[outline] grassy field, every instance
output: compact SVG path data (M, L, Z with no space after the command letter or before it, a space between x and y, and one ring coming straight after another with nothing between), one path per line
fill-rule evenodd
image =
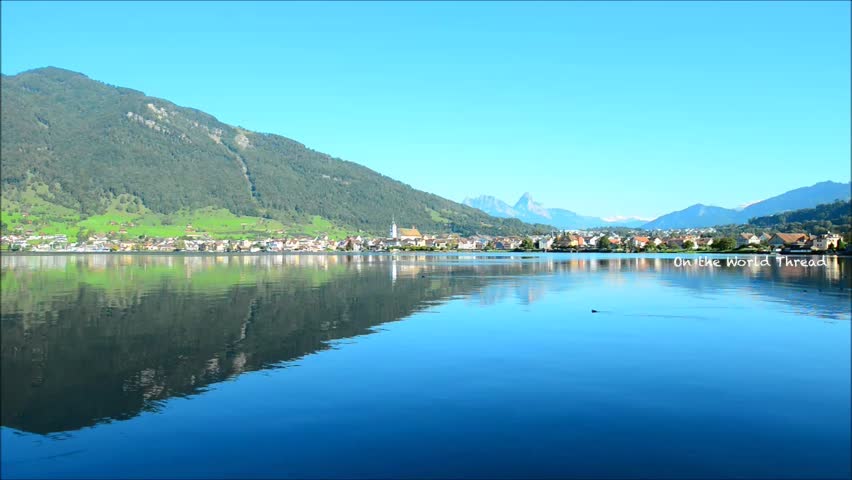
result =
M323 217L315 216L308 222L285 225L279 221L258 217L237 215L227 210L209 207L195 210L182 210L169 215L152 212L139 199L127 194L118 195L110 199L104 213L83 218L79 212L56 203L47 185L29 185L24 189L7 188L0 199L0 221L3 225L3 232L42 235L66 234L74 242L79 232L107 234L126 239L145 237L161 238L200 235L220 239L235 239L301 235L327 235L333 239L341 239L357 233L336 226Z
M299 224L295 224L286 229L287 233L291 235L307 235L311 236L326 235L333 239L338 240L343 239L348 236L355 236L360 233L336 227L332 223L320 216L313 216L311 223Z

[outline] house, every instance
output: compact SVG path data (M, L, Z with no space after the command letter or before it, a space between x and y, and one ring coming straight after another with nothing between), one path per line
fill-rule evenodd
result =
M600 235L595 235L591 236L585 237L584 238L585 243L588 247L593 248L597 247L599 241L602 236Z
M553 246L564 249L569 248L573 248L577 246L577 241L576 236L569 234L564 234L557 239L552 245Z
M565 247L576 248L580 248L588 246L588 242L584 237L580 235L569 234L564 236L561 245Z
M813 241L812 248L813 250L822 251L833 249L837 249L841 238L839 235L833 234L829 233L817 236Z
M640 236L635 236L630 239L630 243L632 247L639 249L645 248L646 245L652 241L648 237Z
M476 241L472 240L464 239L460 239L458 243L457 249L460 250L476 250L477 248Z
M812 251L814 242L812 238L807 238L793 243L786 246L784 250L790 253L808 253Z
M536 243L537 248L541 250L549 250L552 248L554 240L552 237L543 237L538 239Z
M794 244L798 242L804 242L808 240L808 235L804 233L775 233L769 241L769 245L773 247L781 247Z
M377 238L378 239L374 239L367 243L366 248L372 251L381 251L386 249L387 245L385 244L385 240Z
M666 240L666 245L670 248L683 248L683 247L685 240L683 237L671 237Z
M413 226L409 229L403 228L398 228L398 238L401 240L418 240L423 238L422 234Z
M760 243L767 244L772 237L773 236L765 232L759 236L759 239Z
M449 244L449 239L445 238L434 238L425 240L427 246L436 249L447 249Z
M737 246L738 248L747 246L752 245L756 245L760 243L760 237L752 233L743 233L738 235L736 239Z
M710 247L713 243L713 238L707 237L702 237L697 239L694 242L697 248L706 248Z
M665 243L670 248L677 248L681 249L686 248L686 243L689 242L692 244L691 249L698 249L698 242L699 238L691 235L681 237L672 237L667 239Z
M520 240L512 238L504 238L495 240L494 244L494 248L500 250L513 250L520 247Z

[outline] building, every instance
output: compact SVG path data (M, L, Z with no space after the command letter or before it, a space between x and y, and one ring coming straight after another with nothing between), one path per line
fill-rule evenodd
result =
M695 243L696 247L701 248L709 248L713 243L713 238L707 237L702 237L697 239L696 238Z
M498 250L513 250L520 247L521 241L515 238L502 238L494 240L494 248Z
M645 247L650 241L649 237L639 236L635 236L631 238L631 245L637 249L641 249Z
M772 237L768 242L770 246L775 247L782 247L793 244L806 242L808 239L808 235L804 233L775 233Z
M594 236L584 237L585 243L587 245L591 248L596 248L599 241L602 236L598 235L592 235Z
M666 240L666 245L670 248L674 248L681 249L685 248L687 240L693 244L692 249L697 248L693 239L689 237L673 237Z
M543 237L538 239L536 243L538 249L547 251L551 249L553 245L554 239L551 237Z
M422 234L413 226L409 229L403 228L398 228L398 238L401 240L419 240L423 238Z
M751 245L756 245L760 243L760 237L752 233L741 233L736 239L737 247L743 247Z
M460 239L458 245L458 250L476 250L477 248L476 242L474 240Z
M812 249L814 250L823 251L831 249L837 249L841 238L839 235L833 234L829 233L817 236L813 241Z

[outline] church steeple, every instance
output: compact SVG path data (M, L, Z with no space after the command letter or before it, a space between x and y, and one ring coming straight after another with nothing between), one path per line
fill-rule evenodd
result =
M397 226L395 222L395 216L392 216L392 224L390 230L390 238L393 239L397 239L398 237L398 233Z

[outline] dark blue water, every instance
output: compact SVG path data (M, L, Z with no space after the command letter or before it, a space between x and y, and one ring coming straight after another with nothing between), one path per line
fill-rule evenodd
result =
M849 478L850 469L850 262L829 258L826 267L676 268L671 257L567 255L537 256L262 256L226 257L130 256L2 257L2 477L367 477L371 478L500 477Z

